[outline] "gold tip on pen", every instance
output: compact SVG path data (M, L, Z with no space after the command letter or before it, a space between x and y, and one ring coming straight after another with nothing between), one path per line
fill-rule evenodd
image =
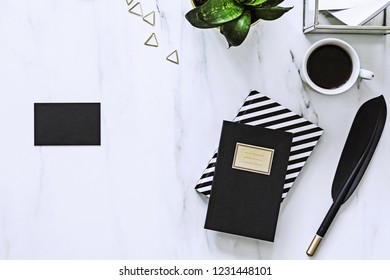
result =
M318 235L315 235L315 236L312 241L306 252L307 255L309 256L313 256L322 239L322 237Z

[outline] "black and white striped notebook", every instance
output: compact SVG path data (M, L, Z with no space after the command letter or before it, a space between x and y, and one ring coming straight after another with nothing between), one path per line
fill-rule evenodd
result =
M252 91L246 99L237 116L233 121L255 126L261 126L266 128L285 131L293 134L293 140L289 160L288 168L284 185L284 189L281 200L283 201L317 143L323 132L321 128L310 122L262 94L256 91ZM207 167L203 173L195 188L199 192L209 197L211 192L215 165L217 157L217 151L209 162Z

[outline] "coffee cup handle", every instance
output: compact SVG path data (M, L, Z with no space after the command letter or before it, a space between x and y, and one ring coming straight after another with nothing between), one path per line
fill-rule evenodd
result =
M359 76L359 77L363 79L370 80L374 78L374 73L368 70L362 69L360 69Z

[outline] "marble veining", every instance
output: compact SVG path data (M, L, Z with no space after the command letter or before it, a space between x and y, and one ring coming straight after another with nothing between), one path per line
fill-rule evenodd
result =
M144 14L156 11L156 25L152 26L130 12L125 0L97 1L71 0L67 1L43 0L38 2L0 0L0 126L2 130L0 141L0 259L308 259L305 251L331 203L331 185L342 148L357 109L367 100L381 94L390 101L388 36L304 35L302 31L302 2L287 0L282 4L295 8L278 21L270 22L263 21L252 27L247 40L238 48L229 48L217 29L203 30L193 28L183 17L191 7L190 1L140 0ZM207 199L199 195L193 188L218 145L222 121L233 119L251 89L256 89L323 128L324 134L281 207L275 243L203 230L207 206ZM376 153L358 189L340 211L314 259L390 259L389 187L390 175L386 172L390 151L390 131L387 124ZM102 145L98 147L33 147L33 102L102 102ZM300 66L306 49L315 41L330 36L344 39L352 45L360 56L362 67L376 72L374 80L358 83L346 93L336 96L323 96L308 89L300 80ZM143 43L154 32L160 44L157 48L146 47ZM180 65L166 61L166 56L176 49L179 53Z

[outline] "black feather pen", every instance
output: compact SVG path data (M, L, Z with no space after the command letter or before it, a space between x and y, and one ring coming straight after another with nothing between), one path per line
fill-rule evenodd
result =
M364 103L358 111L355 117L340 158L333 183L332 188L332 195L333 203L318 230L306 253L310 256L314 254L318 246L343 203L346 202L357 187L365 172L373 155L382 133L386 120L387 111L385 98L381 95Z

